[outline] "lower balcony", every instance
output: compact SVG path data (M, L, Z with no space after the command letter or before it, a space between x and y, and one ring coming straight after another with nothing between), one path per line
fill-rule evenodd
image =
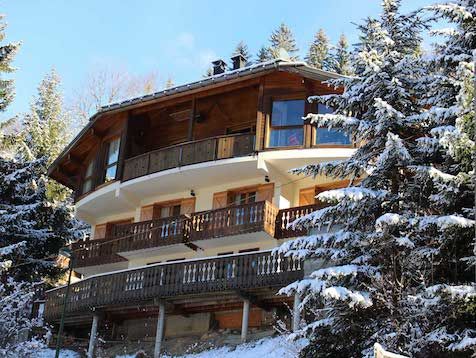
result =
M295 219L308 214L317 209L318 205L310 205L284 209L279 209L267 201L245 204L173 217L120 225L115 226L109 238L99 240L81 241L72 244L72 248L75 253L75 268L99 265L115 264L111 269L127 268L127 259L142 254L144 250L161 252L182 249L187 246L192 249L198 247L205 249L225 244L250 242L266 238L280 240L307 234L304 230L296 231L288 227ZM124 266L116 265L123 262Z
M252 253L231 255L202 259L196 259L172 263L163 263L132 269L93 276L77 282L71 285L65 313L70 317L88 314L94 309L105 311L119 307L125 307L147 305L159 299L171 301L192 295L209 296L215 297L217 293L240 292L251 294L260 290L275 290L303 277L302 260L275 254L270 251L263 251ZM60 318L67 287L61 287L46 292L46 299L45 318L52 323Z

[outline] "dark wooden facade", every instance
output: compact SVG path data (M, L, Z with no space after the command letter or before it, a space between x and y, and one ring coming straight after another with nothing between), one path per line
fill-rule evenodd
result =
M211 86L145 103L138 107L133 106L104 113L90 125L89 129L83 132L53 165L50 169L49 175L58 181L75 190L78 198L88 194L81 191L88 163L94 158L95 162L93 190L104 186L104 172L107 143L116 138L121 138L119 158L115 180L127 180L151 173L176 167L208 161L247 155L268 149L267 145L270 131L270 118L273 101L287 99L305 99L309 96L337 92L318 80L304 77L300 74L278 71L273 71L238 81L225 82L219 86ZM304 143L298 147L309 148L314 146L316 133L314 128L309 124L304 124ZM306 101L304 114L315 111L315 107Z

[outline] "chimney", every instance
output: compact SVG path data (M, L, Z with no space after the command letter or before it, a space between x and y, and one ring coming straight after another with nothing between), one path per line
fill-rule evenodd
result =
M236 69L244 68L246 65L246 60L244 56L240 54L238 54L232 57L231 58L233 66L233 70L238 70Z
M217 60L212 62L213 68L213 75L224 73L226 69L226 64L223 60L219 59Z

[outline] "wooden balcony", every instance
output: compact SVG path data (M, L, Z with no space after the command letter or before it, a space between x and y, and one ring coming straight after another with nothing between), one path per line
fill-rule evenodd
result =
M156 150L125 160L124 164L123 181L125 181L168 169L210 161L250 155L254 153L254 148L255 134L236 134L209 138L202 140L184 143Z
M80 241L72 244L72 248L75 253L75 268L121 262L127 259L120 255L128 252L177 244L184 244L226 237L233 238L243 235L254 233L265 233L276 239L284 239L299 236L306 234L305 230L295 230L288 228L288 225L298 218L310 213L318 208L318 204L284 209L278 209L268 201L264 201L194 213L189 216L184 215L135 223L118 225L113 228L111 236L105 239L85 241ZM197 243L198 246L206 244Z
M282 287L303 277L302 260L273 254L270 250L254 253L223 256L205 259L190 260L173 263L163 263L134 269L119 271L108 274L96 275L72 284L66 310L68 315L87 313L92 309L105 309L115 306L126 306L150 303L158 299L169 299L183 295L210 294L221 292L259 289L261 288ZM66 287L60 287L46 292L46 301L45 318L50 321L57 320L61 314Z

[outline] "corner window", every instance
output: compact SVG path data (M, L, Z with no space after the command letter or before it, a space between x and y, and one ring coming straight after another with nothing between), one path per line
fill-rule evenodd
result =
M304 100L282 100L278 101L273 101L270 128L269 142L268 147L278 147L299 146L303 144L304 130L303 131Z
M119 156L120 138L117 138L107 143L107 150L105 168L104 183L115 179L116 175Z
M82 189L81 193L84 194L90 192L93 188L93 176L95 160L91 160L88 165L86 169L85 174L83 180Z
M329 130L328 128L316 128L315 144L320 145L350 145L351 141L347 135L341 131L333 129ZM318 113L321 114L333 113L333 109L322 104L318 104Z

